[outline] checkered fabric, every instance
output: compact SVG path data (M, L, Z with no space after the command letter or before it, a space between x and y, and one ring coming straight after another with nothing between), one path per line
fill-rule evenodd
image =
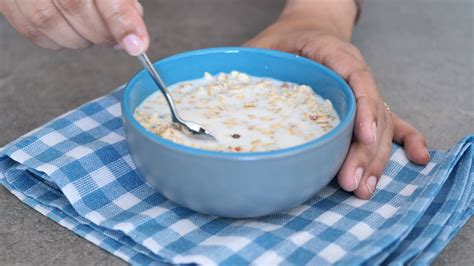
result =
M128 262L136 264L185 263L233 265L251 263L266 265L285 264L300 264L323 265L328 264L429 263L456 234L473 213L473 136L467 137L447 152L433 151L431 162L425 166L417 166L409 163L400 147L394 145L390 159L373 198L368 201L358 199L340 189L333 183L307 202L291 210L261 218L237 220L212 217L197 213L174 204L155 191L140 177L128 152L122 129L120 103L121 89L111 94L91 102L58 118L8 145L0 151L0 182L23 202L84 238Z

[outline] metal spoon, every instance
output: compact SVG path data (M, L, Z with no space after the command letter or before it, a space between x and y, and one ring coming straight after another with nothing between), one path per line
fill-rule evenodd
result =
M172 118L172 124L175 128L179 130L185 134L191 137L202 140L209 140L216 141L216 138L213 136L206 130L203 127L196 123L182 119L179 115L175 106L175 104L166 86L162 80L158 73L150 61L146 53L142 53L137 57L142 64L147 70L152 77L156 84L164 95L170 109Z

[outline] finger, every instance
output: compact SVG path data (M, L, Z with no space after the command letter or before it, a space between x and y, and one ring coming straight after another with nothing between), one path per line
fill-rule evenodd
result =
M430 156L426 146L426 141L422 134L412 126L398 117L392 113L393 120L394 126L394 141L403 146L407 157L412 162L423 165L429 162Z
M355 142L351 144L349 151L341 168L337 176L338 184L346 191L353 191L357 189L370 161L375 154L376 150L376 144L370 145L365 145L358 142Z
M358 187L354 192L357 197L363 199L370 199L375 191L377 184L390 157L393 134L392 127L385 129L382 135L382 138L378 146L377 151L375 155L368 164L367 168Z
M338 182L343 189L347 191L354 191L359 187L363 176L367 176L367 173L370 173L370 165L373 160L378 160L376 157L381 145L385 145L383 141L388 139L389 143L391 143L393 131L393 127L390 118L386 114L382 113L380 116L380 124L377 128L376 134L381 136L376 141L369 145L363 143L357 140L351 144L351 147L342 167L338 174ZM389 138L383 138L382 136L389 134ZM386 112L384 108L381 112ZM382 165L382 171L383 169L384 165Z
M135 0L135 6L137 9L141 17L143 17L144 13L144 9L141 3L137 0ZM114 49L119 50L123 50L120 44L119 43L115 43L113 47Z
M378 123L377 109L373 100L367 96L356 96L357 107L355 121L354 130L354 134L359 141L364 144L369 145L377 141L377 121Z
M82 49L90 46L91 44L74 30L64 18L54 4L49 0L22 0L20 5L17 2L17 6L23 15L33 26L50 39L55 41L58 44L64 47L72 49Z
M314 53L313 58L332 69L346 80L352 89L357 100L357 109L354 132L357 139L363 143L368 145L376 141L377 135L376 135L378 123L378 108L377 104L380 100L380 98L373 74L365 63L345 50L334 48L330 46L324 46L319 49L320 53Z
M352 144L342 166L337 175L337 181L340 187L346 191L350 192L356 190L359 186L360 181L367 165L366 163L369 159L369 153L365 152L360 143Z
M117 0L101 1L97 0L95 2L102 17L115 40L131 55L136 56L146 51L149 44L149 38L146 27L142 18L137 9L135 0Z
M57 51L62 49L62 47L51 40L32 26L28 22L23 16L15 4L14 0L4 0L2 3L2 12L7 20L9 21L13 28L23 36L36 44L41 47Z
M343 49L348 53L359 60L361 63L362 64L366 64L366 63L361 51L358 48L351 44L346 42L342 42L341 44L341 48L339 49Z
M104 46L111 46L116 43L113 37L99 13L93 0L53 0L53 2L56 7L62 14L67 21L75 30L78 33L85 39L92 43Z
M288 50L287 47L289 47L287 39L281 39L277 36L269 35L271 36L258 36L244 43L242 46L247 47L253 47L266 49L270 49L284 51L290 53L296 52L292 50Z
M371 72L367 69L355 70L350 74L347 80L353 91L357 101L357 111L356 115L354 133L358 140L365 144L370 144L377 141L377 132L382 132L377 130L377 126L379 126L380 98Z

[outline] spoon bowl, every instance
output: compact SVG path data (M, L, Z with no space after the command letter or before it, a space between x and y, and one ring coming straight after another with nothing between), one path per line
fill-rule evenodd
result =
M145 68L151 76L158 87L164 95L170 109L172 117L172 123L174 127L186 135L190 137L203 140L207 140L216 141L216 138L212 135L200 125L191 121L187 121L181 118L178 113L175 103L171 96L170 92L151 62L145 52L138 56L138 58L141 63Z
M191 121L181 120L181 121L177 123L173 123L173 127L174 127L183 133L188 136L199 140L210 141L217 141L215 137L200 125Z

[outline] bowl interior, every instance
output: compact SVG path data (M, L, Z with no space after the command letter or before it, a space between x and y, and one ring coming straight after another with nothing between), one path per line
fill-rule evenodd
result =
M271 50L251 48L233 47L213 48L188 52L169 57L154 63L164 82L168 85L187 80L202 78L206 71L213 75L223 72L227 73L235 70L249 74L253 76L268 77L284 81L311 86L316 93L331 101L341 120L340 124L330 132L321 138L317 139L312 142L325 138L335 134L350 123L355 114L355 100L351 90L345 81L332 71L321 65L305 58L291 54ZM139 104L147 97L158 89L149 75L143 70L135 75L128 83L124 95L123 103L124 115L133 122L132 124L138 125L132 113Z

